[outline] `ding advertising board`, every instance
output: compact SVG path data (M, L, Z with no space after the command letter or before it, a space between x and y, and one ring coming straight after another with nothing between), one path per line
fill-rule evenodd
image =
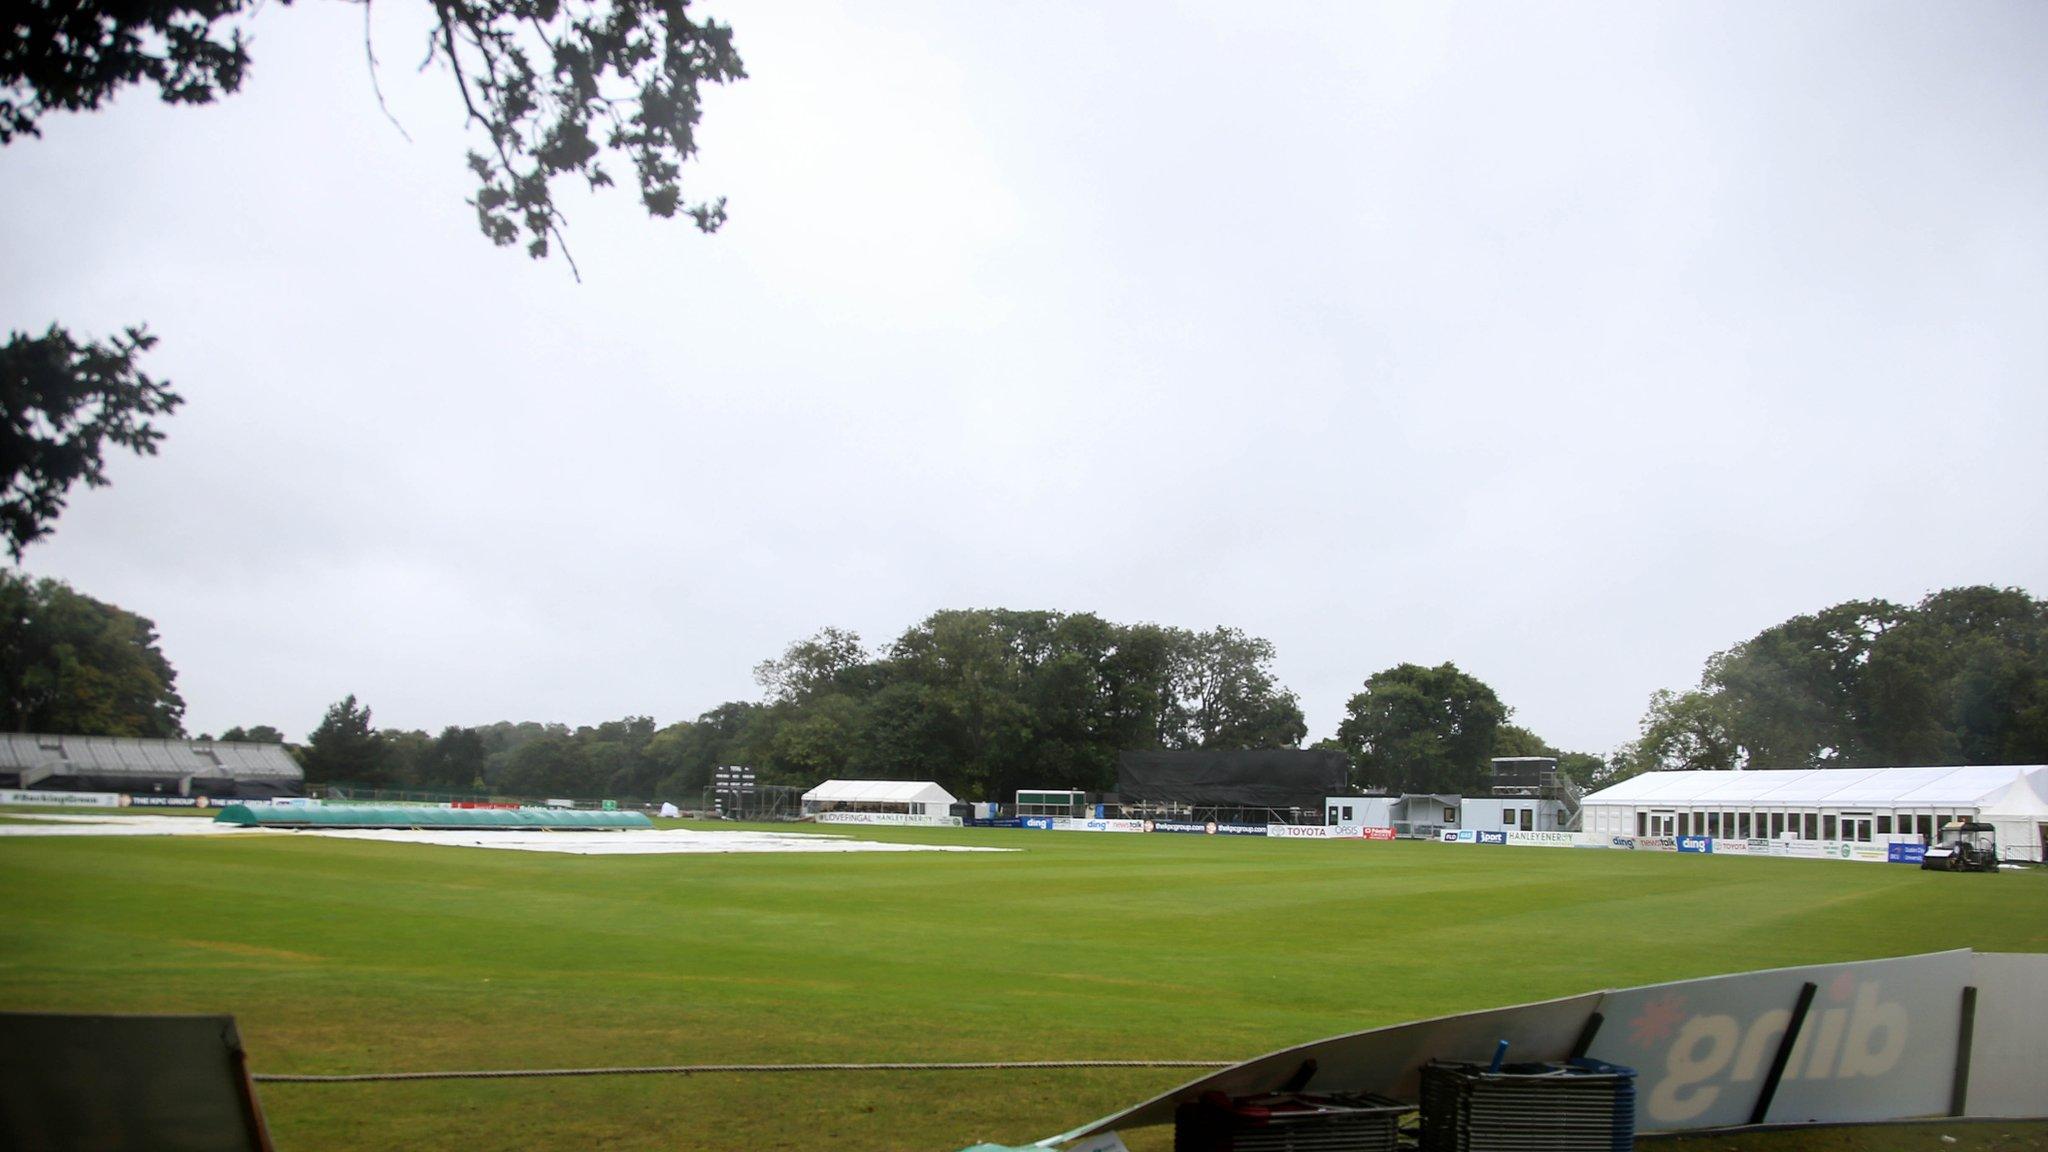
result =
M1136 833L1145 831L1143 821L1131 819L1087 818L1052 818L1051 826L1054 830L1069 831L1124 833Z

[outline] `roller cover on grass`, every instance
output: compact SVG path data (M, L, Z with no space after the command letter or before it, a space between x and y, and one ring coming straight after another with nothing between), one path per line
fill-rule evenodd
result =
M461 809L418 807L336 806L276 808L252 808L245 805L228 805L214 817L217 823L280 828L341 828L382 829L445 828L503 828L580 830L589 829L653 828L653 822L641 812L550 809Z

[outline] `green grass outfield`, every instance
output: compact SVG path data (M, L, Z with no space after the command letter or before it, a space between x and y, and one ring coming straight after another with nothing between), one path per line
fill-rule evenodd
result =
M1952 949L2048 951L2048 874L1941 875L1902 866L1553 849L1030 832L857 829L865 838L1020 848L1019 853L587 857L344 841L310 836L0 839L0 1008L235 1014L258 1073L328 1073L645 1064L1102 1059L1234 1059L1356 1028L1609 987L1776 966ZM1061 1130L1194 1077L1182 1070L656 1076L388 1085L267 1085L261 1093L280 1148L639 1149L954 1149L982 1139L1021 1142Z

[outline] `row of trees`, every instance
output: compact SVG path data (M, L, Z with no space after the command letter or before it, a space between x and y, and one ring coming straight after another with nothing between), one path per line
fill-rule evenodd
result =
M1698 687L1684 692L1661 691L1653 696L1638 739L1616 752L1616 777L1654 770L2023 763L2048 762L2048 604L2021 590L1978 586L1942 590L1909 607L1881 600L1852 601L1778 624L1708 660Z
M1125 749L1297 747L1307 731L1299 703L1273 677L1274 645L1227 626L1201 632L1149 624L1119 625L1089 613L969 610L937 612L874 652L854 633L829 627L755 667L763 699L723 703L691 721L661 727L643 716L572 730L562 725L504 724L440 733L376 731L353 696L335 705L307 742L306 761L310 778L423 787L468 787L571 795L694 796L720 764L750 765L761 782L807 786L829 777L935 779L960 795L999 796L1020 787L1060 785L1105 790L1114 785L1116 753Z
M1091 614L976 610L938 612L875 652L851 632L828 627L754 669L764 699L724 703L693 720L659 727L648 717L629 717L593 727L509 723L428 733L373 729L369 711L351 697L335 705L308 741L305 757L310 779L433 789L481 788L522 794L686 798L698 796L719 764L750 765L762 783L808 786L828 777L934 779L958 795L994 799L1031 786L1112 790L1119 751L1138 749L1243 749L1299 746L1307 730L1296 698L1273 679L1274 645L1227 626L1201 632L1150 624L1120 625ZM1337 739L1320 744L1347 752L1358 784L1413 791L1468 792L1484 789L1491 756L1561 754L1534 734L1507 722L1510 711L1486 684L1447 663L1434 669L1407 664L1376 674L1353 700ZM1568 767L1591 774L1605 767L1596 756L1564 754Z
M1298 747L1307 730L1297 698L1275 680L1273 643L1226 626L1200 632L1152 624L1119 625L1087 612L939 611L872 652L855 633L827 627L755 668L762 699L723 703L692 720L662 726L644 715L583 727L528 722L426 731L375 729L369 708L351 696L333 706L299 752L313 782L561 795L692 798L720 764L751 766L762 782L805 786L827 777L936 779L960 796L999 797L1025 786L1112 789L1120 750ZM1559 750L1510 720L1512 712L1488 685L1453 665L1399 665L1368 677L1327 746L1347 753L1361 787L1469 794L1484 788L1490 757L1552 754L1581 783L1597 785L1649 770L1958 763L2037 763L2048 759L2048 604L2016 589L1972 587L1939 591L1911 607L1861 600L1789 620L1710 658L1698 689L1655 694L1638 736L1609 759ZM0 571L0 722L13 731L180 737L184 704L151 621L53 582ZM262 725L223 731L221 739L284 743L278 728Z

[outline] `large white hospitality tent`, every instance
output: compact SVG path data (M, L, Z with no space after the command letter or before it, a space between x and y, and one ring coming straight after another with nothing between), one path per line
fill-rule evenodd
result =
M1595 835L1626 836L1702 835L1711 837L1875 842L1934 843L1943 824L1958 818L1992 824L2003 859L2041 861L2048 852L2048 765L1900 767L1733 771L1674 771L1646 773L1589 795L1583 800L1584 830Z
M927 781L846 780L827 780L801 796L804 814L840 812L898 813L913 816L947 817L957 800L937 783Z

